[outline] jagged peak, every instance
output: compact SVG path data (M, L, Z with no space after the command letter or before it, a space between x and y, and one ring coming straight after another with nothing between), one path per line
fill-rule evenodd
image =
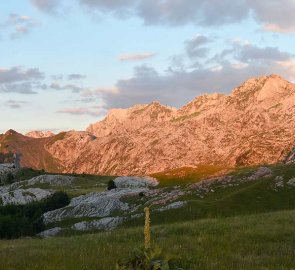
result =
M209 106L212 106L217 103L221 100L226 97L226 95L219 93L215 93L207 94L207 93L200 96L195 97L192 101L188 103L179 109L178 112L185 112L193 108L196 109L201 107L206 104Z
M172 112L177 110L177 108L163 105L158 101L154 101L148 104L137 104L131 107L123 109L124 108L116 108L109 110L109 111L105 119L112 117L119 119L121 119L129 117L131 115L136 114L140 112L142 113L145 111L163 110Z
M35 130L31 131L25 134L25 136L33 138L42 138L51 137L55 135L53 132L49 131L48 131Z
M10 129L6 131L4 135L10 135L19 134L19 133L12 129Z
M244 92L255 91L262 89L264 85L269 84L267 83L287 84L291 82L289 82L279 75L275 74L270 74L270 75L251 78L242 83L241 85L233 89L232 94L230 95L234 96Z

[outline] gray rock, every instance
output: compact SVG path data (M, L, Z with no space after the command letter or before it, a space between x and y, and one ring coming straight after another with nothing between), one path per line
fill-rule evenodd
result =
M18 171L15 169L15 165L12 163L3 163L5 164L0 164L0 180L2 180L6 178L9 173L15 174Z
M60 232L62 231L62 228L58 227L54 227L56 228L49 229L42 232L36 235L42 238L47 238L55 236Z
M157 186L159 183L157 179L151 177L145 176L147 177L140 177L130 176L132 177L126 176L122 176L124 177L118 177L114 180L115 184L118 188L144 188Z
M38 201L48 197L54 192L50 190L46 190L38 188L30 188L26 189L18 189L11 191L6 190L4 193L2 188L2 192L0 194L0 201L2 201L2 205L15 204L25 204L29 203L33 201Z
M291 186L295 186L295 178L290 179L287 183L287 184Z
M184 201L176 201L178 202L174 202L158 209L156 211L162 212L163 211L167 211L167 210L180 208L186 205L188 203Z
M72 229L80 231L99 230L111 230L115 228L119 225L124 222L125 219L121 217L107 217L99 220L87 221L80 222L75 224L71 227Z
M271 169L267 167L260 167L256 172L249 177L248 176L248 180L257 180L261 178L264 178L271 177L273 174Z
M30 186L38 184L47 184L59 186L64 186L72 184L75 179L75 178L70 176L56 175L42 175L35 177L27 181L27 185Z
M143 188L131 189L117 189L112 190L98 193L91 193L77 197L72 199L70 204L66 207L45 213L43 216L45 224L60 221L69 218L92 217L106 217L110 215L113 211L118 210L125 211L129 209L128 203L123 203L120 199L124 197L137 196L141 192L146 192L147 190Z

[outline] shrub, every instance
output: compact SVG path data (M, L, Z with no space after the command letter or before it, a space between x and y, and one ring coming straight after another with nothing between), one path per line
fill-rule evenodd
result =
M108 183L107 189L110 190L118 188L117 187L114 181L112 180L111 179Z
M6 184L12 184L14 179L14 175L10 172L9 172L6 177L5 185Z

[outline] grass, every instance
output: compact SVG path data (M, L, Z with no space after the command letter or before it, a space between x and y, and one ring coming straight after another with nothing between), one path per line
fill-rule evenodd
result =
M258 269L268 270L279 269L294 270L295 260L295 188L285 183L295 176L295 164L286 165L280 164L270 166L274 173L271 178L257 180L224 187L213 184L214 192L204 193L204 198L200 198L195 191L180 198L188 202L186 206L180 209L174 209L164 212L151 212L152 228L152 239L162 247L165 253L181 256L184 262L184 269ZM52 269L115 269L115 263L118 259L128 256L133 248L141 246L143 239L143 217L127 222L115 231L79 235L75 235L70 231L65 231L64 236L44 240L34 239L22 239L10 241L0 241L0 270L21 269L19 270ZM220 166L200 166L196 168L182 168L152 175L160 180L160 187L165 187L172 190L174 185L180 185L184 190L191 184L212 176L230 172L234 179L239 179L251 175L258 167L233 169ZM72 196L105 189L106 183L114 177L106 176L76 175L77 179L71 187L62 187ZM285 184L283 188L273 189L276 176L283 176ZM83 219L73 219L49 226L57 225L68 226ZM134 204L139 198L134 197L123 199ZM142 209L146 200L143 196L142 201ZM28 171L26 177L29 177L32 172Z
M200 112L195 112L193 113L192 113L188 115L186 115L175 118L172 119L171 122L175 122L182 121L196 117L200 115L202 113Z
M199 181L207 177L211 177L213 175L217 174L221 174L225 172L230 170L231 169L221 165L199 165L199 166L195 168L189 167L184 167L171 170L152 174L151 176L154 177L159 180L160 184L159 186L161 187L165 186L184 185L191 184Z
M42 184L38 183L29 187L39 188L44 189L52 189L58 191L63 191L67 193L70 197L74 197L92 192L101 192L106 190L108 181L113 179L116 177L112 176L91 175L85 174L63 174L59 173L58 175L64 175L73 176L76 178L72 184L63 186L59 185L54 186L54 185L47 183ZM15 178L16 182L22 181L24 180L28 180L34 177L46 174L49 175L51 174L41 170L36 170L29 168L23 168L16 174Z
M247 270L264 269L290 269L294 268L295 254L295 211L283 211L272 213L238 217L213 219L159 225L152 228L152 240L163 248L164 252L181 257L184 263L184 269L207 269L230 270L243 269ZM132 249L141 245L143 241L143 227L137 227L109 232L68 237L53 238L44 240L34 239L22 239L10 241L0 241L0 269L10 270L15 269L26 270L45 269L43 270L64 269L78 270L85 269L115 269L115 263L118 259L129 255Z

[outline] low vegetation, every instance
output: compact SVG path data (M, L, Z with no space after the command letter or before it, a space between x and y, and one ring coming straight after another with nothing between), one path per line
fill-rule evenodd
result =
M33 202L26 205L14 205L0 206L0 238L8 238L8 239L21 237L26 236L32 236L44 230L45 226L41 217L43 213L66 206L70 202L69 198L67 194L63 192L56 192L50 197L39 202Z

